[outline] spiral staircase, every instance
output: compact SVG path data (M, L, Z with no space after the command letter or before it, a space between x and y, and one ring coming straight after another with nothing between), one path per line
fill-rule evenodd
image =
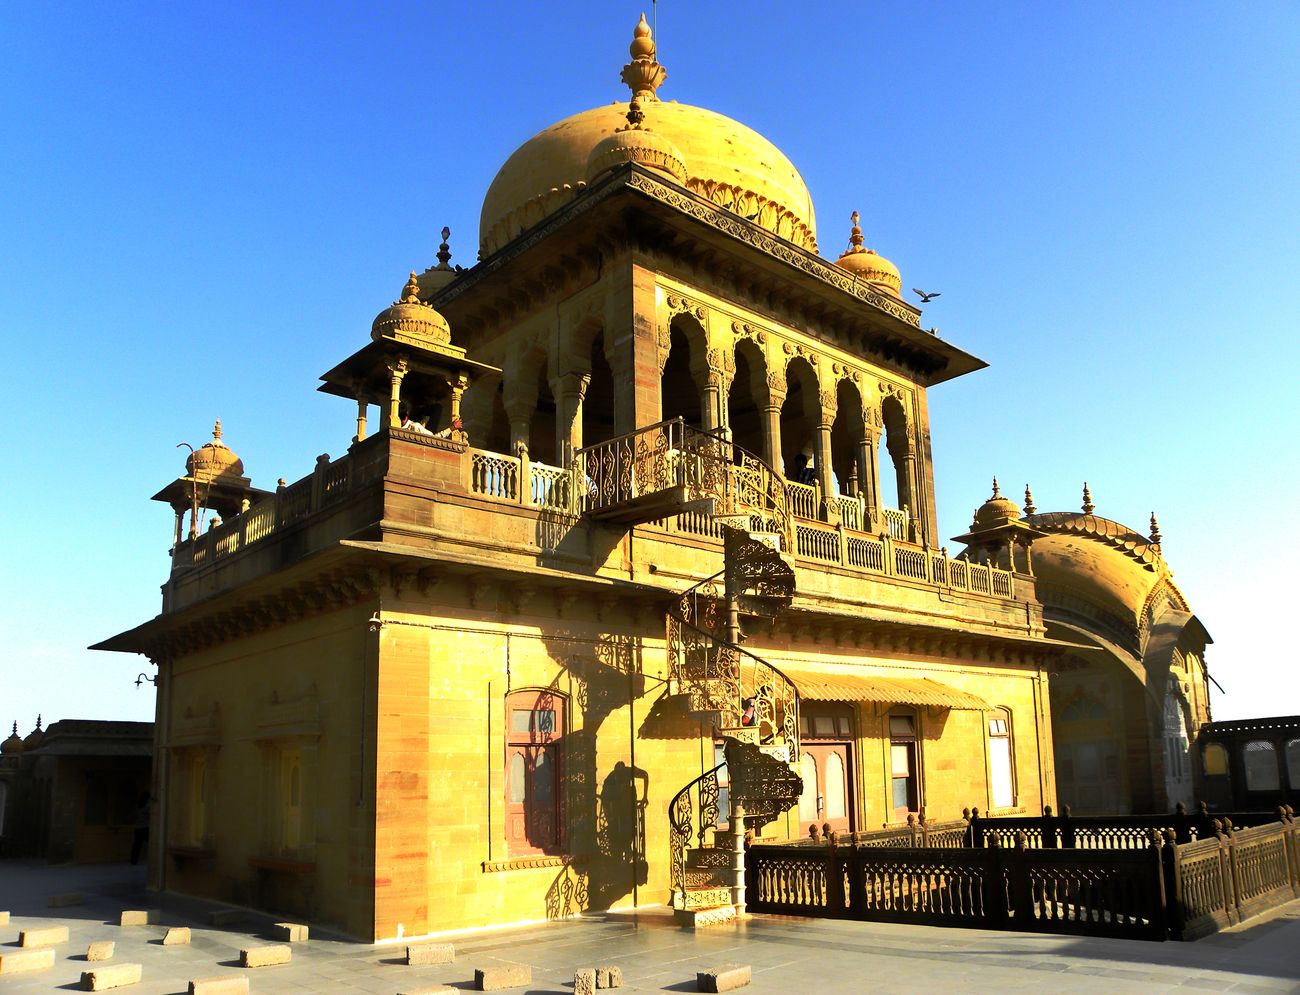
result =
M744 913L744 838L796 805L800 795L798 692L780 670L742 647L744 620L773 619L789 607L795 587L795 573L783 554L791 537L784 482L763 462L717 433L704 433L674 419L578 452L578 469L586 479L584 514L596 520L630 525L691 511L711 516L720 525L724 541L724 569L684 592L666 618L669 696L686 713L711 724L723 744L724 761L683 787L669 805L672 906L680 923L701 926L729 921Z

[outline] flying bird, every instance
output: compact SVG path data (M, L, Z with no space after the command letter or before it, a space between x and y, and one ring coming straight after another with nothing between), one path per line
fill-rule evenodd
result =
M939 293L927 293L913 287L913 292L921 298L921 303L928 303L933 299L942 295Z

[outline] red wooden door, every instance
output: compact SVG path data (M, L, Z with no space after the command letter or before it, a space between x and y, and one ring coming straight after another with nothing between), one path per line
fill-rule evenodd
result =
M799 818L803 829L814 823L820 826L828 823L834 832L852 832L854 824L851 783L850 748L848 743L806 743L801 746L801 772L804 783L804 791L799 803Z

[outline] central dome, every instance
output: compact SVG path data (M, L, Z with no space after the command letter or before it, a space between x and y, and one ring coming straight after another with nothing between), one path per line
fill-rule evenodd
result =
M686 188L809 251L816 251L814 207L808 190L795 165L767 139L739 122L704 108L658 100L653 92L665 75L654 58L654 49L643 19L632 45L634 60L623 72L640 103L646 129L670 142L680 152L687 171ZM567 202L584 186L589 156L598 143L627 126L629 103L614 103L572 115L538 133L510 155L489 187L480 213L480 237L483 256L490 254ZM638 83L628 77L635 66Z

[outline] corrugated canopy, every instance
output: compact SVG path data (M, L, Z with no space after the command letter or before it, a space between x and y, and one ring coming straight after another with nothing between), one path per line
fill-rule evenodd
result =
M938 707L954 709L989 711L992 707L977 695L956 689L927 678L897 678L863 674L854 670L818 671L783 663L777 666L796 686L801 696L806 699L836 701L865 701Z

